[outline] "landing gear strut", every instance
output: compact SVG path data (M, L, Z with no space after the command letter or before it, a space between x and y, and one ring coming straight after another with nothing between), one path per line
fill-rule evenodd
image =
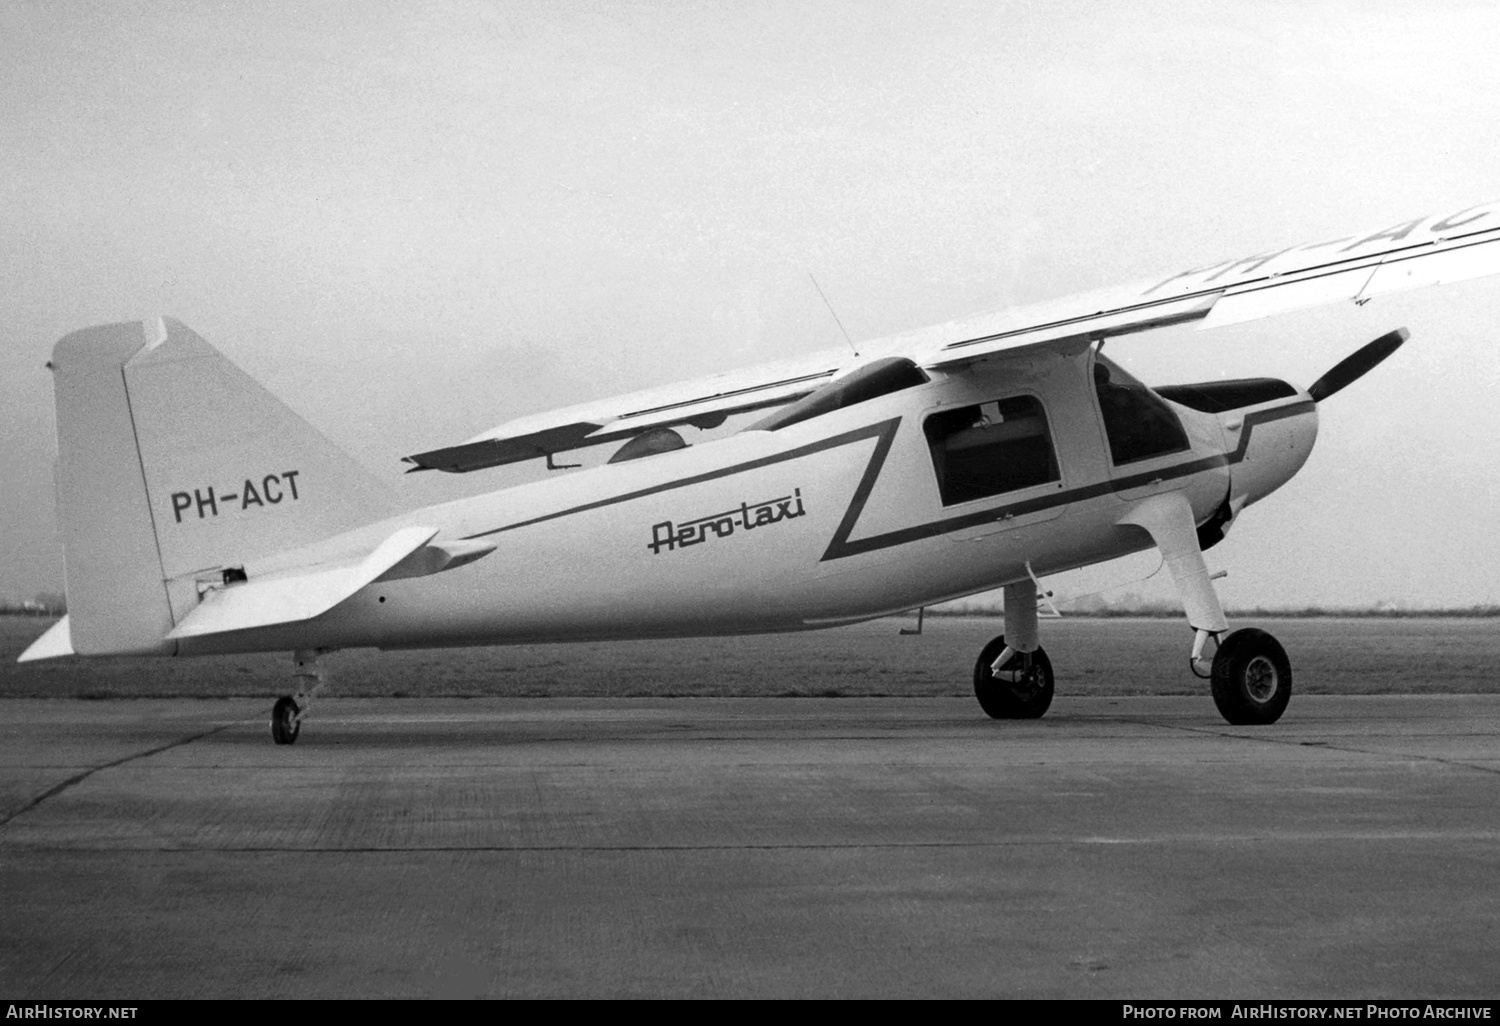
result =
M299 736L301 723L309 711L312 698L325 684L322 668L318 664L319 657L328 653L328 648L295 651L293 676L297 686L296 694L281 697L274 704L270 720L270 730L274 743L278 745L289 745L295 742Z
M1160 493L1135 503L1118 522L1144 528L1156 543L1180 593L1195 637L1188 664L1195 675L1211 679L1214 702L1225 719L1233 725L1262 725L1275 723L1286 709L1291 695L1292 677L1289 661L1281 645L1269 633L1248 627L1224 636L1228 626L1205 564L1190 505L1180 492ZM1205 646L1210 637L1219 643L1210 667L1203 661Z

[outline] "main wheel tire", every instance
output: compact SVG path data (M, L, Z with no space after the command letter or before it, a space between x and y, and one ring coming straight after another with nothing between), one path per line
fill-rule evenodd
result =
M1286 652L1272 635L1256 628L1245 628L1230 634L1219 647L1212 664L1212 691L1216 706L1227 721L1235 725L1264 725L1276 722L1287 707L1292 692L1292 673Z
M270 720L270 730L274 743L281 745L288 745L295 742L300 732L300 721L297 717L298 708L292 696L283 696L274 704Z
M1041 646L1029 654L1015 653L997 675L990 667L1006 646L1003 634L989 642L979 655L974 672L974 692L983 710L992 718L1003 719L1040 718L1047 710L1054 695L1054 675L1049 659Z

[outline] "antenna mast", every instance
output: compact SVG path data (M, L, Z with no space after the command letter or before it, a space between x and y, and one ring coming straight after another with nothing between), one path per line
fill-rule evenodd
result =
M843 334L853 353L856 357L860 356L859 352L837 314L813 275L809 270L809 277L828 310Z

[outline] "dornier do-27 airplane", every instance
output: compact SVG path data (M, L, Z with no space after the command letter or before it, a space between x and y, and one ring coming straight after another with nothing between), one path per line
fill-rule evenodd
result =
M1038 638L1038 577L1158 547L1193 628L1189 662L1231 724L1269 724L1281 717L1293 688L1283 647L1260 629L1229 630L1201 552L1222 539L1244 509L1284 484L1306 461L1317 434L1318 405L1392 353L1407 335L1399 328L1368 344L1305 389L1264 377L1148 388L1100 352L1105 340L1193 322L1206 329L1304 307L1500 272L1500 203L1204 266L1117 289L1006 311L834 351L512 420L463 443L406 457L414 468L462 473L539 458L604 444L619 445L606 464L408 512L394 494L185 326L169 319L92 327L63 337L53 351L58 443L57 483L69 613L20 656L179 655L291 650L296 692L275 702L270 729L277 744L294 742L320 677L319 656L344 646L394 648L765 633L843 625L1003 586L1005 631L978 654L973 683L982 709L995 718L1041 717L1053 697L1054 672ZM742 413L759 418L724 438L687 445L686 429L713 429Z

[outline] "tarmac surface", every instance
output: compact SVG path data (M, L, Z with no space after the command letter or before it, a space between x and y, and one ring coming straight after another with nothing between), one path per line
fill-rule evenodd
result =
M0 998L511 996L1314 998L1497 998L1500 987L1500 696L1296 697L1282 722L1268 729L1227 727L1206 697L1059 699L1041 722L994 722L965 699L325 699L315 706L296 746L272 746L263 701L3 701L0 714Z

